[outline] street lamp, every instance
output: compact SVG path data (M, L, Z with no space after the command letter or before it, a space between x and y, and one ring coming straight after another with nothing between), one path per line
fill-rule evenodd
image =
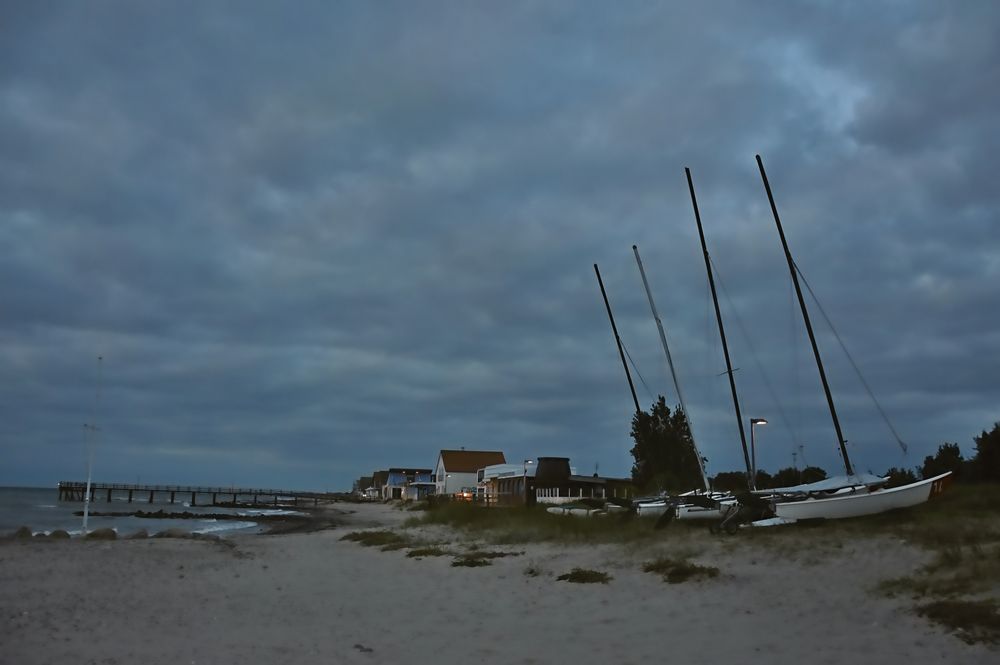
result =
M751 440L751 455L752 483L756 488L756 474L757 470L756 465L754 427L757 425L765 425L769 422L763 418L750 418Z
M523 463L522 486L525 506L528 502L527 471L527 465L533 464L533 460L525 459Z

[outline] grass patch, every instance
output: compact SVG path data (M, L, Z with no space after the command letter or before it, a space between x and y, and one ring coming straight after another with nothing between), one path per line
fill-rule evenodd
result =
M595 543L630 543L662 539L662 533L655 531L651 520L638 520L628 513L610 514L601 516L573 518L547 513L544 505L529 507L488 507L466 502L449 502L432 506L420 516L411 518L406 522L407 526L430 524L446 525L467 532L473 537L497 544L510 544L538 542Z
M492 565L492 560L462 556L461 557L457 557L451 562L452 567L479 567Z
M522 551L514 552L490 551L474 549L463 554L462 557L472 558L491 559L515 556L521 556L526 553Z
M433 545L432 547L426 547L413 549L408 552L406 556L409 558L445 556L449 554L449 552Z
M363 546L370 547L380 547L385 551L392 549L399 549L406 546L407 540L402 536L394 532L385 530L379 531L364 531L352 532L342 536L340 540L344 540L356 542Z
M978 545L966 546L953 545L942 548L933 561L919 569L915 574L885 581L878 585L878 589L887 595L909 594L917 597L932 596L943 598L952 598L965 594L975 594L991 588L1000 588L1000 546L982 546Z
M537 577L543 574L544 571L536 565L530 565L525 568L523 572L525 576L530 577Z
M571 572L556 577L558 581L565 581L575 583L599 583L606 584L612 579L607 573L591 570L578 568L574 568Z
M662 575L664 580L669 583L674 584L697 578L713 578L719 576L719 568L695 564L685 559L679 559L667 557L662 557L644 565L642 569L646 572L656 573Z
M971 644L979 642L994 644L1000 644L1000 607L994 600L940 600L917 607L917 612L928 619L944 626L964 641Z

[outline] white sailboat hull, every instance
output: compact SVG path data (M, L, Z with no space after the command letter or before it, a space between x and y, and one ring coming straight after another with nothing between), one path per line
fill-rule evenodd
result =
M797 501L778 502L774 506L775 516L786 520L822 519L841 519L876 514L896 509L911 507L925 502L943 491L950 478L951 472L914 483L889 489L876 490L871 492L861 489L853 493L827 498L810 498Z
M723 518L730 507L736 503L736 498L731 496L719 500L718 506L709 508L691 504L683 504L676 507L676 519L683 520L699 520L706 519L719 520Z
M639 517L657 517L663 514L668 508L668 502L661 500L642 502L636 504L636 512Z

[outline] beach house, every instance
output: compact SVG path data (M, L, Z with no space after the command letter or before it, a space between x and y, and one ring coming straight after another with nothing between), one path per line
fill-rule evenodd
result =
M430 490L432 469L417 469L409 467L407 468L390 468L387 473L387 477L383 499L421 498ZM411 494L406 491L412 486L418 489ZM420 486L426 487L426 491L422 495L419 490Z
M370 489L366 494L366 498L377 500L385 500L385 488L388 477L388 470L381 470L373 473L372 480L372 485Z
M591 499L630 498L634 493L634 487L629 479L576 475L565 457L540 457L535 461L526 461L522 464L511 464L495 465L484 468L481 473L481 484L486 502L495 505L533 505L537 503L555 504L568 503L586 498Z
M498 464L504 464L506 460L502 451L491 451L466 450L463 448L458 450L441 450L434 470L435 494L452 496L466 489L470 489L474 491L478 483L478 471L488 466Z

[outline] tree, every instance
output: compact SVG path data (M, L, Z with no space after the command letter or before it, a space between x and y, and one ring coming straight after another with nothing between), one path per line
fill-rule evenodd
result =
M802 472L802 483L805 484L818 482L824 480L828 477L827 473L823 468L812 466L806 466Z
M990 432L983 431L980 435L974 438L977 453L972 460L972 467L978 480L995 482L1000 481L1000 422L996 422Z
M917 478L914 472L908 469L891 467L882 475L891 478L885 487L890 488L917 482Z
M960 480L965 463L957 443L946 443L939 447L936 456L926 456L921 469L922 475L925 479L951 471L955 480Z
M683 411L678 408L672 412L661 394L649 412L640 411L633 417L631 435L635 443L631 451L634 459L632 470L632 481L643 491L685 491L703 486L697 455L687 419Z
M757 468L755 476L755 487L758 489L766 489L776 487L772 476L767 472Z
M721 492L729 492L738 493L747 491L747 475L745 472L731 471L729 472L719 472L712 480L712 486L713 490Z
M771 487L788 487L797 485L801 483L801 473L797 468L791 467L780 469L780 470L773 475Z

